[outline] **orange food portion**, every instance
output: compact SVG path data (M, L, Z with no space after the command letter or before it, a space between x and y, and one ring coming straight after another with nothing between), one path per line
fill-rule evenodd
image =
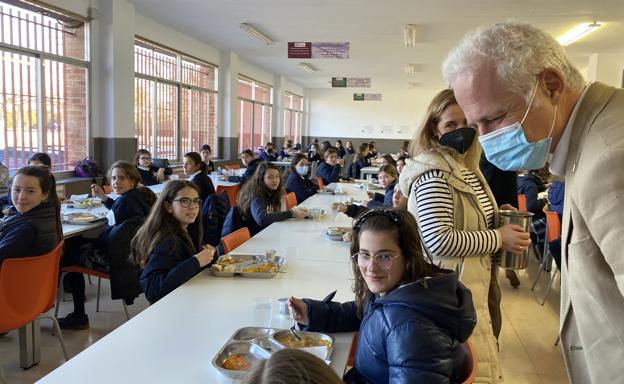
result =
M235 354L225 359L222 365L225 369L234 370L249 370L251 367L251 365L244 356L245 355Z
M330 341L326 340L315 338L308 335L304 335L300 341L292 335L288 335L278 339L279 342L286 346L290 348L299 348L312 347L323 346L330 347Z

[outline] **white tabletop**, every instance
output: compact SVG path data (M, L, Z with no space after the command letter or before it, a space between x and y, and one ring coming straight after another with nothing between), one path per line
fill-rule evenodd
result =
M107 222L106 220L101 220L93 223L85 224L73 224L63 223L62 226L63 235L64 239L83 234L93 230L102 230L106 226ZM107 211L108 211L104 205L100 205L91 209L83 208L68 208L66 204L61 204L61 214L66 213L78 212L85 213L89 212L98 215L105 215Z
M211 361L230 336L239 328L253 324L252 299L262 296L275 299L292 295L298 297L322 298L332 291L337 290L335 301L353 300L354 295L351 290L353 278L349 258L349 244L325 239L324 233L328 226L350 226L351 220L343 214L329 215L319 220L290 220L272 225L236 249L234 253L262 253L271 248L287 258L286 273L281 273L272 279L221 278L212 276L209 271L203 271L188 282L55 370L39 381L43 383L109 383L113 382L184 383L204 383L231 382L212 367ZM335 334L336 342L331 365L339 375L343 373L350 348L352 333ZM346 196L315 195L300 205L307 207L329 209L332 203L348 196L359 196L362 192L357 188L345 185L345 189L355 194ZM274 307L272 326L285 327L291 325L290 320L279 317Z
M379 172L379 167L376 167L372 166L370 167L364 167L360 169L360 173L363 174L378 174Z

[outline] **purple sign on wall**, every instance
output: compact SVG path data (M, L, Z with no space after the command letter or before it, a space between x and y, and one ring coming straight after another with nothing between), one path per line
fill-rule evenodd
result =
M308 59L312 58L312 42L288 42L288 59Z

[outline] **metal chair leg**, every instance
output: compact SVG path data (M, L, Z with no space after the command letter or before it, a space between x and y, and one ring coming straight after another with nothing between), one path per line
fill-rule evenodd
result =
M61 301L64 295L64 288L63 281L64 273L61 273L60 278L60 285L57 294L57 298L55 308L54 317L58 319L58 314Z
M556 340L554 345L557 346L559 344L560 340L560 336L559 334Z
M67 351L65 345L61 330L58 321L56 317L49 315L41 314L38 318L42 319L43 318L47 318L51 319L61 346L64 356L65 360L67 361L69 360Z
M87 275L87 277L89 285L92 285L92 282L91 275Z
M100 298L101 282L101 278L98 277L97 294L96 308L96 312L99 312L100 302Z
M557 272L558 274L558 269L556 269L552 274L545 294L541 303L543 306L552 288L552 285L556 276Z
M121 299L121 300L123 307L127 320L131 320L129 319L131 318L126 304L124 299Z
M6 379L2 365L0 365L0 384L8 384L8 381L7 383Z

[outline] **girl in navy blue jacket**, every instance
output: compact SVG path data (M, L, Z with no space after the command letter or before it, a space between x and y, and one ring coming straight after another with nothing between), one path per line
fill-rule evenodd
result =
M140 183L146 186L154 185L161 183L165 180L165 168L157 168L152 165L152 157L149 151L143 149L139 149L135 154L135 164L140 174Z
M277 166L271 163L263 162L258 165L255 173L249 181L244 184L239 193L238 202L236 208L244 221L248 223L250 232L253 235L275 222L283 221L292 218L303 218L307 216L307 210L297 207L286 209L284 197L285 193L280 172Z
M471 334L476 323L476 316L470 291L460 282L454 272L441 270L424 260L415 219L406 211L397 211L385 209L375 209L367 212L354 222L353 242L351 246L355 301L342 303L290 298L289 303L300 328L311 331L336 332L359 331L354 368L345 375L345 382L377 383L453 383L462 381L463 353L461 343L465 342Z
M368 194L371 199L367 205L368 208L385 207L391 208L393 204L392 200L394 192L394 188L398 180L398 176L396 168L390 164L380 166L380 171L378 175L378 179L380 186L384 188L384 194L373 192L368 192Z
M215 248L209 245L201 245L202 233L201 203L198 186L188 181L182 180L168 182L154 206L152 213L138 231L131 243L133 261L145 267L140 278L140 282L146 297L150 303L154 303L171 292L194 276L204 267L209 266L215 255Z
M67 240L65 246L65 252L61 260L61 266L80 265L92 268L105 270L110 267L109 261L105 256L110 244L109 237L113 230L131 218L147 216L155 199L154 194L146 187L137 188L140 180L140 175L136 167L127 161L117 161L111 167L109 174L113 190L117 196L115 199L108 197L99 185L95 184L91 185L92 196L100 198L105 207L109 209L107 216L108 224L103 233L95 239L76 237ZM90 324L84 308L85 297L85 287L84 278L81 273L67 273L64 278L64 283L72 292L74 307L74 311L64 318L59 319L60 327L66 329L87 329Z
M200 190L200 198L204 201L211 195L215 194L215 189L211 179L206 173L206 163L203 162L199 153L195 152L189 152L184 155L183 160L183 166L184 172L188 179L190 181L196 184Z
M62 231L60 221L60 207L54 184L54 180L48 168L37 166L28 166L18 170L12 182L10 193L11 200L13 204L4 220L0 223L0 268L3 260L7 258L17 258L43 255L53 250L62 238Z
M320 164L317 170L317 176L321 177L323 181L324 185L339 181L341 174L341 167L338 163L338 154L335 148L330 148L325 151L324 157L325 161Z
M319 190L318 185L310 180L308 176L309 174L309 163L305 155L300 153L298 153L293 155L290 168L286 173L286 180L285 187L288 192L294 192L298 202L302 202L315 194Z
M371 164L370 158L368 157L369 151L369 147L368 143L362 143L359 147L358 154L354 158L352 166L353 170L352 174L355 179L360 179L360 170L365 167L369 167Z

